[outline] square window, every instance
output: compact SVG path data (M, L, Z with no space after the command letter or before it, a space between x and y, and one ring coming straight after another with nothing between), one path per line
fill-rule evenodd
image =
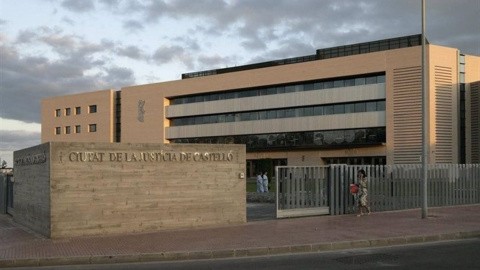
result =
M56 109L55 112L55 117L60 117L61 115L61 110L60 109Z
M81 133L81 126L80 125L76 125L75 128L75 133Z
M81 113L81 107L75 107L75 115L80 115Z
M61 133L61 127L56 127L55 129L55 133L56 135L60 135Z
M89 124L89 132L96 132L97 130L97 125L95 124Z
M96 113L97 111L97 105L90 105L89 108L89 113Z
M71 115L71 108L66 108L65 111L65 115L67 116Z
M71 127L70 126L66 126L65 129L65 134L70 134L71 132Z

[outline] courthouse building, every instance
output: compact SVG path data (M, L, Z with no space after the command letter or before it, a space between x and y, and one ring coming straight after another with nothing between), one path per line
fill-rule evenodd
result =
M247 152L247 175L252 176L257 169L255 165L258 160L268 160L273 165L317 165L341 163L350 164L404 164L421 163L422 147L422 119L421 35L414 35L390 39L321 49L311 55L240 66L182 74L181 80L126 87L119 90L107 90L43 99L42 104L42 142L53 141L155 143L245 144ZM427 87L429 163L480 163L480 56L464 55L456 48L427 44L427 62L426 79Z

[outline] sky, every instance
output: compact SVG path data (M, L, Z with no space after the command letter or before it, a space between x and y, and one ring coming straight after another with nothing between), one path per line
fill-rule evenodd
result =
M0 0L0 158L12 167L13 151L41 144L41 100L45 98L106 89L121 89L122 87L182 79L180 74L191 72L221 68L314 54L317 49L371 41L421 33L421 0L192 0ZM480 55L480 0L426 0L426 32L428 41L433 44L457 48L464 54Z

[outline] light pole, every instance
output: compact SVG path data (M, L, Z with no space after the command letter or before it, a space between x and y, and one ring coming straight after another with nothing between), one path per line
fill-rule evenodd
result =
M422 176L422 219L426 219L428 216L428 211L427 207L428 201L427 191L428 187L427 183L428 173L428 136L427 127L428 123L427 98L426 76L426 55L425 20L425 0L422 0L422 43L422 83L422 135L422 167L423 171Z

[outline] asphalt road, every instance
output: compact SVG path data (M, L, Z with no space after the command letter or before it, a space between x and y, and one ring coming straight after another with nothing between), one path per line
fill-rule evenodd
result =
M96 269L103 270L118 270L137 269L141 270L160 269L172 270L189 269L207 270L226 269L232 270L243 269L254 270L261 269L290 270L312 269L333 270L353 269L370 270L381 269L410 270L414 269L431 270L467 270L479 269L480 263L480 239L461 240L389 247L355 249L331 252L298 254L292 255L250 257L239 259L225 259L209 260L166 262L133 263L123 264L93 265L46 267L38 267L34 269L67 269L90 270ZM13 268L17 270L34 268Z

